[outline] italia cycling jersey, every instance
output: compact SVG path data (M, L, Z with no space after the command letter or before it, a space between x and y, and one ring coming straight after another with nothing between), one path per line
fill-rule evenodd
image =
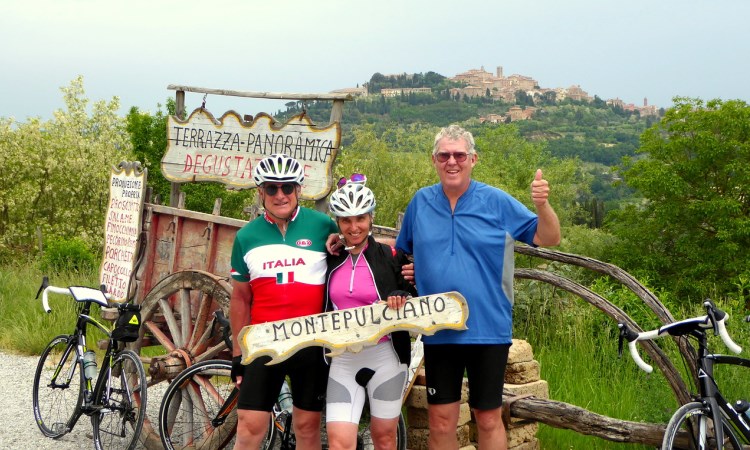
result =
M324 284L327 265L325 243L329 234L338 232L335 222L325 214L300 206L288 224L286 235L282 235L276 224L266 215L261 216L242 227L236 234L231 257L231 277L238 282L250 282L253 294L250 323L255 324L319 313L323 311Z

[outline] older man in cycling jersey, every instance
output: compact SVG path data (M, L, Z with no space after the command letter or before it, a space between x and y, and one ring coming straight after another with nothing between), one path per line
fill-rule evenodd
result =
M473 409L478 431L479 445L482 450L507 448L507 440L501 417L503 378L512 336L512 320L514 240L541 246L557 245L560 240L560 227L556 214L548 201L549 186L538 169L530 186L536 215L506 192L471 179L472 170L478 159L472 134L456 125L441 129L435 139L432 158L440 183L419 190L408 205L396 246L408 254L413 253L417 288L421 296L456 290L465 296L469 307L468 330L444 330L424 338L424 346L429 422L429 449L458 449L456 430L459 413L462 379L466 370L469 384L469 405Z
M241 329L247 325L322 313L326 268L326 239L338 230L334 221L323 213L299 206L299 199L304 175L302 166L294 158L278 154L262 159L254 168L253 175L259 190L259 196L265 210L263 214L240 229L235 238L231 260L233 289L230 306L230 318L234 344L233 377L240 389L238 408L238 425L235 449L258 449L269 425L269 414L278 395L285 377L289 376L294 394L293 423L298 450L321 449L320 433L321 411L325 404L325 393L328 377L328 369L321 347L307 347L280 364L265 366L271 358L266 356L258 358L246 366L240 365L241 351L237 337Z

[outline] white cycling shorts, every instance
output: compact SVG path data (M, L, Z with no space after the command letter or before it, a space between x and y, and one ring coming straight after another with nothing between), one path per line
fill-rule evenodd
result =
M368 396L371 416L384 419L391 419L399 416L401 412L403 392L407 376L407 366L400 363L390 341L384 341L374 346L365 348L358 353L347 352L332 358L326 396L326 422L342 422L359 423L366 396ZM358 383L357 379L361 382L367 380L366 389Z

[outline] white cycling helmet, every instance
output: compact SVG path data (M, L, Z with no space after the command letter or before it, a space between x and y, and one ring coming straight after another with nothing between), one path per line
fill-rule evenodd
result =
M273 154L258 162L253 171L253 176L255 183L259 186L265 182L284 183L294 183L301 185L304 180L304 172L302 167L296 159L283 154Z
M340 188L333 193L329 200L329 210L337 217L350 217L373 212L376 205L374 194L370 189L361 184L349 183Z

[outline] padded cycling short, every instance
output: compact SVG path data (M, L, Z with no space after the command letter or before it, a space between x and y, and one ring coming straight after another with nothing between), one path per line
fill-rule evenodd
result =
M504 376L510 344L494 344L490 345L474 344L425 344L424 349L424 361L427 390L427 399L429 404L446 404L460 401L464 372L468 378L470 407L482 410L496 409L502 405L502 394L504 383Z
M367 347L358 353L347 352L332 359L327 392L326 422L342 422L359 423L366 396L369 398L370 416L386 419L398 417L401 412L403 391L405 387L407 367L398 360L391 342L385 341L371 347Z
M240 388L240 394L238 404L238 409L266 411L270 412L278 398L285 377L289 375L290 385L293 395L293 403L295 407L310 411L321 411L325 405L325 391L328 378L328 368L324 356L323 347L309 347L301 350L285 361L275 365L265 365L271 358L267 356L259 357L246 366Z

